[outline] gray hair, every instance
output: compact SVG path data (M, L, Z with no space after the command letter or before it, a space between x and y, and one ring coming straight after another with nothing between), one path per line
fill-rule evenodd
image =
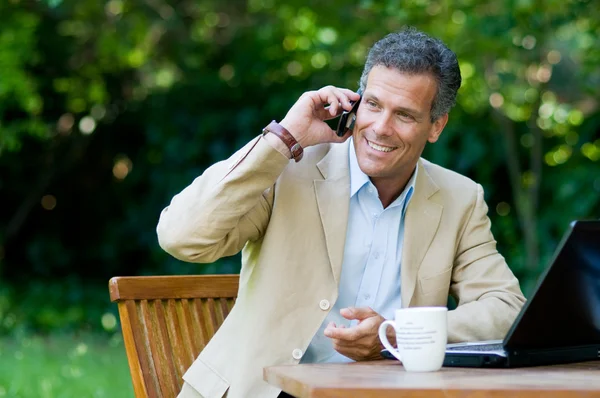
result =
M438 83L437 92L430 109L432 123L449 111L455 105L457 92L461 84L461 76L456 54L452 51L440 40L429 36L412 27L408 27L398 32L389 34L374 44L370 50L360 80L360 91L364 92L369 74L373 67L380 65L410 74L431 73Z

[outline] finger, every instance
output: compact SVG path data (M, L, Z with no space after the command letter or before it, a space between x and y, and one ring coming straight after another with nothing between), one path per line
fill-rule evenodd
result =
M341 113L342 108L346 110L351 110L354 102L360 99L360 95L348 89L341 89L334 86L326 86L316 91L308 92L304 94L314 101L313 108L318 112L323 109L332 117L335 117Z
M357 320L361 321L374 316L378 316L379 314L369 307L348 307L340 310L340 314L345 318L349 320Z
M339 327L334 329L325 329L325 336L334 339L347 341L352 342L357 340L363 337L364 333L357 327L343 328Z
M352 109L353 105L356 101L360 100L361 96L357 93L348 89L340 89L346 101L342 101L343 106L345 110L349 111Z
M326 86L317 91L318 100L320 104L315 104L315 109L319 111L319 108L324 109L331 117L335 117L337 114L339 106L339 102L337 97L334 92L334 86Z
M326 337L330 332L331 330L335 330L336 328L336 324L332 321L330 321L327 325L323 332L323 333Z
M340 104L346 110L351 110L354 102L358 101L360 99L360 95L353 91L348 89L331 86L326 87L331 90L333 94L337 97Z
M352 94L352 91L345 89L340 89L336 87L332 86L326 86L318 91L320 101L321 101L331 117L335 117L341 114L342 110L345 109L350 110L352 106L348 94ZM352 100L356 100L356 96L352 96ZM325 106L327 104L330 106Z
M332 339L332 344L337 350L337 348L344 349L360 349L367 348L367 344L365 343L353 341L349 341L337 339Z
M338 115L338 111L340 114L340 102L338 97L333 93L332 93L328 95L327 100L329 104L328 110L331 116L334 117Z
M335 96L322 97L317 98L313 107L314 111L314 116L323 121L332 119L340 115L342 111L341 105ZM335 105L333 104L329 104L330 101L334 101Z

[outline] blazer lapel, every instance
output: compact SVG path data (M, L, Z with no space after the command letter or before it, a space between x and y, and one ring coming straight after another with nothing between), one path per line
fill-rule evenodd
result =
M323 177L323 180L314 180L314 185L318 207L326 241L327 249L333 275L338 286L342 265L348 218L350 195L349 160L348 150L350 139L343 144L331 144L331 148L327 155L316 165Z
M405 217L404 236L401 270L401 295L403 307L409 307L414 293L417 280L418 270L429 247L438 229L443 209L442 205L434 201L432 197L439 189L427 171L423 161L419 159L419 167L413 196L407 208Z

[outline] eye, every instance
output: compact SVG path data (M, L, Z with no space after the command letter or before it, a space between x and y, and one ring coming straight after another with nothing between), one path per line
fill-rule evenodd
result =
M401 111L397 113L398 117L405 120L409 120L411 121L415 119L409 114L405 112Z
M374 101L370 100L368 100L367 103L368 106L374 108L378 107L377 106L377 105Z

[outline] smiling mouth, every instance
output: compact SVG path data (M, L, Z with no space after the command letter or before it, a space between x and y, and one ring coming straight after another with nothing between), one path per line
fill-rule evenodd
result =
M398 148L396 147L391 147L379 145L372 142L366 139L365 139L370 147L378 151L383 152L390 152L396 149Z

